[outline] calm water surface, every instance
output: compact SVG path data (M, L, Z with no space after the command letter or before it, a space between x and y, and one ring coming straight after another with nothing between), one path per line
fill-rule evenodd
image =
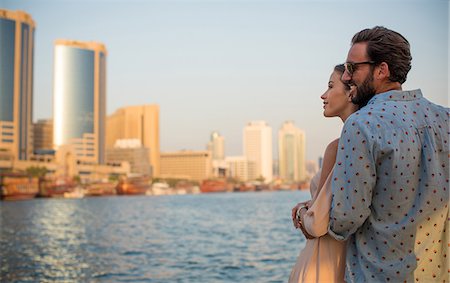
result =
M26 201L0 202L0 282L203 282L286 282L299 251L304 246L305 240L291 224L290 211L297 202L308 198L308 192L291 192L226 193L220 194L184 195L149 197L109 197L77 199L37 199Z

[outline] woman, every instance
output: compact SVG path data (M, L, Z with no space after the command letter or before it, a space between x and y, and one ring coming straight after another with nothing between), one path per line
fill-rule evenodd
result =
M295 227L301 229L307 239L305 247L301 252L291 272L289 282L344 282L345 266L345 242L339 242L327 234L329 218L329 212L331 204L331 180L332 172L336 158L337 149L339 140L337 138L328 145L324 154L322 169L311 181L310 189L312 200L297 204L292 210L292 217ZM344 71L344 65L340 64L335 67L328 83L328 88L322 96L324 107L324 117L340 117L343 122L353 113L358 110L358 106L352 103L351 99L353 91L349 85L345 84L341 81L341 77Z

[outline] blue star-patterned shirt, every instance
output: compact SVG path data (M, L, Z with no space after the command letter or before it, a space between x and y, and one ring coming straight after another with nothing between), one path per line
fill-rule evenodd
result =
M330 214L329 234L339 240L348 240L347 248L346 282L441 282L449 280L448 259L447 255L449 240L448 222L449 212L449 109L432 103L423 97L420 90L413 91L392 91L375 95L366 106L350 116L346 121L341 134L332 183L333 196Z

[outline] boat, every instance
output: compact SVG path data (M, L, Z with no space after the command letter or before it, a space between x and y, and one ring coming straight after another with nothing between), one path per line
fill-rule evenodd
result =
M76 199L83 198L85 194L84 189L82 187L78 186L76 187L75 187L73 191L69 192L65 192L63 196L64 196L64 198Z
M200 187L200 191L203 193L225 192L227 191L227 184L225 180L204 180L201 185Z
M39 192L39 179L36 177L32 177L28 175L20 173L0 173L0 198L4 200L22 200L31 199L35 197Z
M169 187L170 186L166 183L156 182L151 185L151 190L147 191L146 195L168 195L173 194L173 189Z
M71 192L75 189L76 185L76 183L70 179L68 178L59 178L55 179L41 179L39 183L39 197L59 198L63 198L65 193L67 193Z
M145 195L151 188L150 180L149 178L145 176L141 176L131 177L123 176L125 177L121 177L116 187L117 194L120 195Z
M86 184L84 196L101 196L116 195L116 185L115 183L105 182L98 182L96 183L91 183L87 185Z

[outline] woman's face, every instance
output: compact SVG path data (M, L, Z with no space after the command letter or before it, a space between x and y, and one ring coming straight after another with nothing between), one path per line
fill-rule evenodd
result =
M328 84L328 88L325 92L321 97L323 100L323 105L324 111L323 113L325 117L334 117L338 116L342 118L344 115L347 116L349 111L352 111L353 107L350 96L350 90L346 89L344 84L340 79L342 74L336 71L331 74Z

